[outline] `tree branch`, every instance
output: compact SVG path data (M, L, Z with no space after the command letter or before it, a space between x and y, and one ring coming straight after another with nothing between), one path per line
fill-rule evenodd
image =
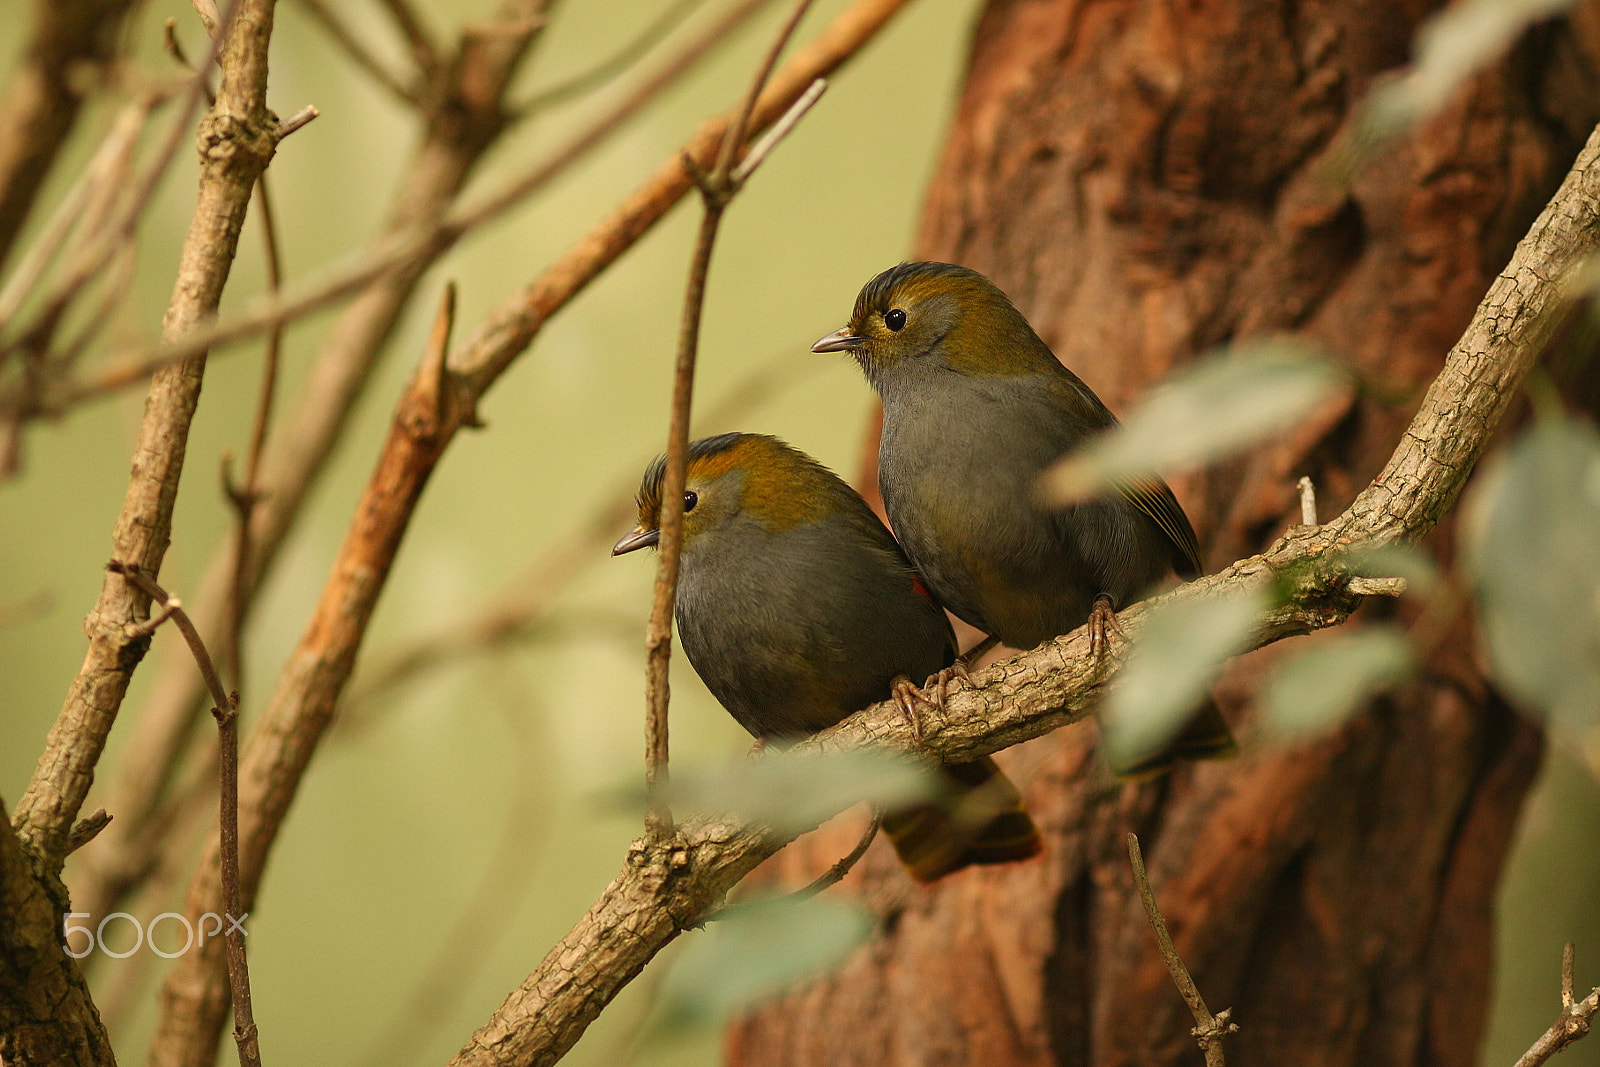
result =
M1453 503L1517 386L1553 330L1579 270L1600 246L1600 140L1599 129L1589 139L1572 170L1483 300L1469 328L1450 354L1383 474L1328 526L1293 529L1266 552L1121 612L1118 619L1132 637L1141 630L1152 608L1179 600L1234 595L1247 588L1285 587L1288 598L1264 616L1249 648L1342 623L1361 601L1348 591L1352 555L1380 544L1421 539ZM768 829L713 816L687 819L670 841L636 841L622 870L578 924L547 956L453 1060L452 1067L555 1063L604 1007L665 945L721 901L730 887L788 840ZM796 747L796 754L879 745L953 762L973 760L1085 718L1097 704L1112 674L1105 657L1092 654L1086 627L974 673L971 683L951 690L943 707L925 709L916 732L890 701L875 705Z
M241 874L249 908L269 851L306 768L328 726L403 535L431 472L458 431L473 421L476 402L532 340L551 312L561 307L657 222L688 187L676 157L530 287L512 296L447 364L443 413L434 402L438 390L417 376L401 399L386 442L312 617L243 753L241 767ZM156 1064L196 1064L214 1045L225 1011L226 994L214 941L184 956L173 966L164 989ZM783 66L756 105L751 134L771 124L823 73L837 68L864 45L907 0L859 0L818 37ZM187 909L195 915L218 905L217 855L211 848L201 862L189 892ZM729 120L705 123L688 150L697 161L713 158Z
M254 182L272 157L274 125L265 104L267 42L271 32L272 0L241 0L221 57L223 76L217 103L200 126L202 166L199 196L181 258L174 293L162 326L164 335L178 338L215 312L228 276ZM48 869L59 870L70 833L133 671L148 645L148 636L130 636L126 629L148 614L149 598L117 577L108 577L86 625L91 644L16 815L19 836ZM190 421L197 405L206 358L201 354L157 372L152 382L139 434L128 491L113 537L113 557L156 574L166 549Z
M0 924L0 1060L12 1067L115 1067L115 1056L78 964L63 949L63 925L72 910L65 890L54 872L39 869L14 831L4 806L0 801L0 913L6 917Z
M1575 1001L1573 991L1573 943L1564 945L1562 970L1561 1011L1554 1023L1515 1063L1513 1067L1539 1067L1569 1045L1589 1033L1594 1015L1600 1011L1600 987L1596 987L1581 1001Z
M682 163L699 188L704 210L692 255L682 314L673 382L658 527L660 536L651 610L646 629L646 717L645 742L646 828L657 837L671 833L671 816L662 794L668 767L668 685L673 616L682 544L688 439L701 317L711 257L723 215L745 180L735 176L734 166L754 109L772 69L813 0L800 0L766 55L718 149L717 162L709 174L687 155ZM790 112L803 112L817 96L808 92L796 101Z
M1238 1026L1230 1021L1230 1010L1226 1009L1215 1015L1211 1013L1186 966L1177 952L1150 885L1141 849L1136 834L1127 833L1127 848L1130 862L1141 902L1157 939L1159 951L1177 988L1195 1018L1196 1026L1192 1031L1204 1055L1206 1067L1225 1067L1222 1039L1227 1034L1238 1030Z

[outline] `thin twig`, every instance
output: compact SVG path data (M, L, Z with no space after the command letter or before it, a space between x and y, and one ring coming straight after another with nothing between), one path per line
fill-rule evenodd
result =
M265 296L249 301L239 313L180 340L138 345L112 355L82 379L66 382L37 402L0 394L0 411L16 407L14 417L27 418L60 413L70 406L141 382L156 370L200 351L215 349L254 335L276 323L291 322L362 290L384 276L407 272L440 256L464 236L521 203L590 152L689 71L770 0L744 0L667 60L628 94L569 141L504 186L440 220L390 233L351 264L331 267L277 299ZM827 57L829 69L855 50L854 43ZM675 204L682 191L674 190L656 217ZM908 0L884 0L892 8ZM589 237L582 245L593 248L597 242Z
M602 85L638 61L683 22L687 15L702 4L705 0L676 0L616 53L587 70L550 87L534 91L529 98L509 109L514 121L520 121L536 113Z
M344 52L346 57L392 95L405 102L414 105L419 102L417 94L386 66L344 23L324 0L298 0L307 13Z
M1317 505L1314 485L1310 476L1302 476L1297 483L1303 525L1310 526L1317 526Z
M241 1067L261 1067L258 1032L254 1019L244 939L242 895L239 868L238 805L238 696L225 690L220 676L200 634L178 600L165 591L141 566L113 561L106 569L127 579L162 607L184 636L214 702L213 713L219 728L218 778L220 794L219 828L228 973L235 1024L234 1034Z
M232 484L229 468L231 457L224 456L222 474L225 495L235 512L233 563L223 640L223 660L236 692L244 690L242 640L252 556L251 529L255 509L260 501L260 462L276 396L283 327L280 323L268 331L255 416L246 453L244 481L237 487ZM256 197L262 224L267 292L277 294L282 284L281 249L267 176L264 172L257 178Z
M735 159L759 97L777 60L813 0L801 0L769 50L724 137L715 168L708 176L685 154L684 161L701 192L704 209L689 272L675 367L659 522L660 541L651 612L646 631L646 832L659 839L672 833L672 819L662 794L668 774L668 715L672 617L681 555L688 439L700 323L711 256L723 213L743 183L734 176Z
M1574 944L1568 943L1564 946L1561 975L1561 1010L1555 1022L1515 1063L1513 1067L1538 1067L1589 1032L1594 1015L1600 1011L1600 987L1595 987L1583 1001L1574 1001L1573 971Z
M431 74L438 66L438 49L431 35L423 25L420 17L412 7L409 0L383 0L382 4L410 46L413 60L424 75Z
M279 125L275 136L280 141L302 128L320 116L320 111L313 105L308 104L299 109Z
M1197 1026L1191 1030L1203 1052L1207 1067L1224 1067L1222 1040L1225 1035L1238 1031L1238 1026L1230 1021L1230 1008L1215 1015L1211 1013L1185 965L1176 951L1151 889L1137 836L1130 832L1127 836L1127 851L1142 904L1156 936L1161 955L1177 988L1193 1014Z

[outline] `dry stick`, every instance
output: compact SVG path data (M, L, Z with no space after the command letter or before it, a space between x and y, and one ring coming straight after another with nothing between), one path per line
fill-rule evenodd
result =
M420 105L420 95L392 72L349 28L324 0L297 0L307 13L343 51L347 58L393 96L405 103Z
M204 60L197 69L202 73L193 79L152 163L135 182L120 181L109 187L109 194L121 202L120 211L106 210L96 224L87 227L64 257L63 276L51 292L37 299L38 308L30 324L17 331L23 335L47 338L79 293L115 258L117 251L132 240L139 219L191 127L192 120L203 96L212 104L204 74L221 53L224 41L232 35L213 35ZM37 387L22 392L12 403L18 418L37 413L32 409L40 407ZM243 0L231 0L226 22L230 27ZM170 342L174 337L164 328L163 342ZM190 351L185 358L201 353L204 347ZM48 377L41 379L39 386L49 385ZM152 371L135 379L142 382Z
M140 566L113 561L106 569L124 577L162 607L163 617L170 617L181 632L197 664L214 704L212 711L219 728L220 850L221 854L227 963L235 1020L234 1035L241 1067L261 1067L258 1033L254 1020L242 923L247 915L241 903L238 854L238 694L227 691L200 634L176 597L171 596Z
M223 659L236 691L243 691L243 657L241 648L250 573L252 519L260 498L260 461L276 394L281 351L282 325L269 329L264 354L261 383L253 425L246 453L244 483L237 487L231 482L231 456L224 455L222 467L223 492L235 511L235 521L232 582L226 608L227 625L224 629ZM267 288L269 292L278 292L282 283L281 250L267 178L264 172L257 181L257 197L262 225Z
M671 834L673 821L663 795L668 773L668 705L673 612L681 557L688 439L699 332L710 260L723 214L746 180L734 174L734 161L756 105L777 60L813 0L800 0L766 55L722 141L714 168L706 174L688 154L683 157L683 166L699 187L704 209L692 257L682 316L674 377L659 518L659 549L651 610L646 631L646 729L645 734L646 832L659 839ZM795 122L814 103L824 83L820 79L790 107ZM777 128L786 132L794 122L781 120Z
M271 0L239 0L233 26L222 49L222 86L218 104L203 123L205 151L196 208L184 246L172 300L164 322L164 334L177 338L214 313L227 279L254 180L265 167L275 147L265 102L266 48L271 28ZM148 597L120 580L107 578L86 627L91 645L47 742L47 746L17 812L18 834L47 868L59 869L69 831L92 781L93 772L143 649L123 629L148 613ZM166 550L189 425L198 402L205 357L199 356L161 371L152 382L140 430L128 491L113 537L114 557L155 573Z
M668 35L697 7L706 0L679 0L665 9L649 24L612 56L598 63L592 68L550 87L534 91L528 99L512 107L510 111L513 121L520 121L536 113L600 86L628 68Z
M280 298L252 300L235 318L220 321L195 337L135 347L111 357L86 378L64 384L41 403L23 407L18 417L34 417L121 389L195 350L221 346L253 335L275 323L293 321L356 292L385 277L414 270L440 256L465 235L504 213L538 191L627 122L770 0L742 0L713 25L662 64L659 69L566 144L494 192L442 219L389 233L354 264L331 268ZM910 0L860 0L835 23L834 40L825 42L814 62L797 66L813 68L821 77L849 57L885 20ZM649 185L660 192L635 194L647 198L642 211L633 203L624 208L627 215L646 215L635 240L687 191L688 184L675 162L671 174L658 173ZM707 122L686 150L699 156L704 145L721 142L725 119ZM582 285L578 283L544 314L551 314ZM15 397L0 394L0 410L17 404ZM611 258L610 249L585 249L585 254ZM786 107L803 85L782 100Z
M1568 943L1564 946L1561 979L1561 1011L1554 1023L1515 1063L1513 1067L1537 1067L1589 1032L1594 1015L1600 1011L1600 987L1595 987L1584 1000L1575 1002L1573 980L1574 944Z
M1130 832L1127 836L1127 850L1137 889L1147 917L1155 933L1160 953L1175 984L1194 1017L1196 1025L1191 1031L1203 1052L1207 1067L1224 1067L1222 1037L1239 1029L1230 1019L1232 1009L1226 1009L1215 1015L1211 1013L1185 965L1176 950L1151 888L1137 836Z
M421 381L415 381L400 400L389 434L315 609L241 755L241 871L247 905L251 902L268 854L305 771L330 722L405 531L431 473L483 394L523 351L546 321L664 216L690 183L676 157L531 285L509 298L450 360L446 370L451 400L442 423L433 407L421 408ZM201 1062L226 1014L220 960L210 944L175 961L165 983L153 1061L156 1065ZM758 104L752 130L774 122L816 78L837 68L855 53L903 6L906 0L859 0L781 67ZM215 852L207 850L191 884L188 909L196 914L216 905L218 890ZM688 149L699 162L718 151L724 121L706 123Z
M1600 135L1592 134L1567 178L1486 295L1379 478L1326 527L1293 529L1266 552L1121 612L1119 622L1136 635L1153 609L1286 583L1289 599L1263 616L1251 648L1341 623L1362 601L1347 591L1351 555L1384 544L1415 542L1431 531L1456 498L1525 373L1547 343L1581 266L1600 249ZM668 844L635 843L621 871L576 925L490 1018L452 1062L455 1067L550 1064L558 1060L613 997L668 943L721 901L731 886L786 842L788 835L723 817L686 818ZM950 692L944 709L924 714L918 738L891 700L880 703L794 747L796 753L847 750L874 744L921 752L944 762L970 761L1087 717L1109 682L1084 628L974 673L972 683Z
M263 501L254 515L249 587L253 596L293 524L301 505L320 470L426 263L420 262L372 287L335 321L316 361L317 373L263 459ZM167 870L178 861L164 835L148 832L165 795L197 744L193 710L200 696L189 672L164 666L158 670L151 701L136 724L127 750L134 755L119 766L111 787L120 818L92 863L85 864L75 883L75 895L94 906L96 915L119 910L126 895L140 884L146 872ZM418 164L397 195L395 229L410 230L416 220L442 214L472 165L488 146L454 139L434 124L432 139L418 149ZM664 60L642 84L659 88L680 76L769 0L742 0ZM206 635L220 635L234 564L226 550L214 556L191 612ZM614 129L627 108L643 102L637 90L593 127ZM480 87L496 80L481 64L456 75ZM152 855L165 848L166 857Z
M1317 523L1317 505L1314 484L1309 476L1302 476L1297 482L1303 525L1314 527Z
M383 0L382 4L410 46L413 60L425 75L432 73L439 65L438 50L431 35L423 25L420 17L407 0Z

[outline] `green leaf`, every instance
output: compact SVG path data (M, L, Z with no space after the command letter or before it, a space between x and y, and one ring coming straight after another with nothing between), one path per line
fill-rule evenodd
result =
M1414 63L1404 74L1380 86L1370 97L1363 123L1367 137L1386 137L1434 113L1466 79L1500 56L1530 24L1570 8L1576 0L1459 0L1423 24L1417 34Z
M666 796L673 809L723 812L752 820L779 830L797 832L806 830L863 800L881 806L898 806L934 795L941 789L938 777L926 764L885 751L863 750L823 754L798 754L769 750L758 758L738 761L722 767L673 774Z
M1408 640L1400 630L1387 624L1328 632L1283 658L1265 685L1261 698L1266 725L1273 733L1291 740L1322 733L1337 726L1369 699L1406 677L1412 669L1412 655Z
M1305 418L1338 388L1342 376L1331 364L1290 341L1246 343L1202 361L1157 387L1123 424L1061 460L1042 476L1042 493L1047 502L1064 505L1097 496L1123 482L1170 469L1199 466L1235 453L1262 439L1282 432Z
M719 1022L731 1015L838 964L871 934L876 921L870 910L818 897L801 903L779 897L735 905L703 933L691 938L665 978L660 991L658 1024L668 1028Z
M1462 537L1480 608L1480 628L1496 678L1510 694L1543 713L1580 729L1600 722L1600 437L1592 427L1562 415L1543 419L1486 465L1463 508Z
M1114 766L1131 766L1157 752L1174 737L1203 702L1227 659L1243 650L1271 602L1264 593L1251 591L1201 599L1188 598L1155 608L1135 642L1126 663L1110 691L1101 716L1107 759Z

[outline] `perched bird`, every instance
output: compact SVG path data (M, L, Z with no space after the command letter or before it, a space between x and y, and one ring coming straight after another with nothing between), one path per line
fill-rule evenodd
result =
M1091 621L1104 628L1113 611L1145 595L1171 571L1188 580L1202 572L1195 532L1167 485L1156 477L1142 480L1105 499L1054 510L1039 503L1038 476L1053 461L1117 421L1090 388L1060 362L1003 292L977 271L950 264L916 261L885 270L861 289L848 325L813 344L813 352L849 352L884 402L878 483L892 530L938 599L958 617L1009 646L1025 650ZM1116 771L1125 775L1159 768L1176 756L1201 757L1230 753L1233 740L1215 707L1208 704L1171 747Z
M949 623L888 531L854 490L810 457L770 436L732 433L695 441L689 448L676 618L683 649L707 687L741 725L757 738L784 744L834 724L856 711L893 695L898 681L931 675L953 662L957 646ZM1007 862L1038 853L1041 840L1014 787L990 758L942 767L950 795L883 816L883 826L903 862L918 879L927 882L968 865ZM664 457L647 468L638 496L638 526L615 543L614 556L658 543Z

